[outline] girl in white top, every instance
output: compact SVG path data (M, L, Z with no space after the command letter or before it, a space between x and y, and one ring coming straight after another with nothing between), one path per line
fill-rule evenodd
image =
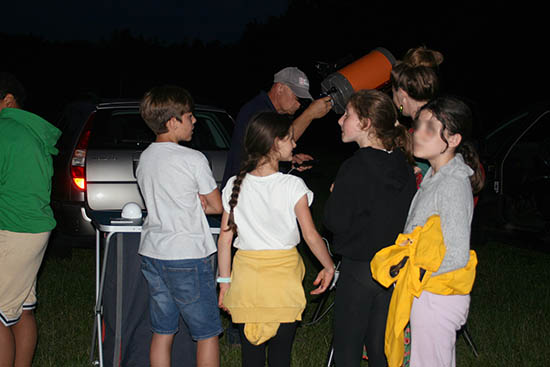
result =
M239 236L235 239L234 246L239 249L234 259L239 258L239 254L278 254L296 251L295 247L300 242L299 223L304 238L311 251L324 267L319 273L313 284L319 286L310 294L319 294L326 290L334 276L334 265L323 240L315 228L309 208L314 195L307 187L301 178L279 172L279 161L290 161L295 144L293 136L292 121L286 116L271 112L265 112L255 116L248 125L244 140L244 158L242 168L238 175L231 177L223 190L222 201L224 209L218 245L219 279L220 286L219 307L229 312L224 302L224 297L230 288L232 278L242 297L247 298L247 293L254 294L259 291L255 286L247 283L250 277L238 283L238 273L258 272L257 281L251 283L261 282L261 278L268 277L269 287L277 287L272 290L259 289L267 294L267 307L281 308L281 294L298 290L303 294L302 279L292 280L292 284L283 285L276 272L272 273L267 259L264 267L261 263L257 270L251 270L248 262L240 265L234 260L235 269L231 272L231 245L234 235ZM258 344L249 342L249 334L245 334L245 324L240 324L243 365L250 366L265 366L265 347L269 346L269 366L290 366L290 356L297 320L301 319L301 310L293 321L273 320L280 323L275 335L269 341ZM289 272L303 273L303 263L296 252L298 269L291 268ZM247 315L246 325L252 321L248 315L258 313L258 308L252 308ZM243 323L235 320L236 310L232 315L234 323ZM278 300L270 304L271 295ZM251 261L263 262L257 258ZM305 307L305 295L303 299Z

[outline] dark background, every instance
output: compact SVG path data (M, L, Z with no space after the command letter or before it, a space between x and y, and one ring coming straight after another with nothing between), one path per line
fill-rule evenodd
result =
M0 25L0 70L12 71L26 86L29 96L26 108L54 122L66 102L85 95L104 97L140 97L152 86L165 83L181 85L190 90L198 103L211 104L226 108L234 117L243 103L271 84L274 73L285 66L298 66L310 77L312 95L318 95L324 74L315 67L319 62L337 69L361 57L377 47L385 47L400 59L409 48L423 45L441 51L445 58L441 68L443 91L467 98L476 111L478 136L532 102L547 99L550 78L546 53L548 18L541 8L524 3L508 7L449 3L431 6L347 0L334 1L284 0L265 3L242 0L231 2L205 0L201 2L161 1L150 4L118 0L114 2L100 1L87 8L74 4L21 2L2 11L3 19ZM312 126L301 141L301 145L330 150L338 141L337 115L331 112L326 118Z

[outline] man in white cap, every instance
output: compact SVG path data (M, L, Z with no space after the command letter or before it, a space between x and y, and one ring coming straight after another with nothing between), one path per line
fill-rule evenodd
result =
M229 178L237 174L241 164L244 134L247 126L252 117L260 112L272 111L282 114L294 115L301 105L298 98L314 100L309 91L309 81L306 75L296 67L286 67L275 74L272 86L268 92L262 91L255 97L244 105L240 110L237 116L230 149L227 160L222 183L222 188ZM332 107L331 97L327 96L313 101L300 115L295 118L293 123L294 131L294 139L297 141L312 121L325 116ZM293 163L300 163L313 158L306 154L294 154Z

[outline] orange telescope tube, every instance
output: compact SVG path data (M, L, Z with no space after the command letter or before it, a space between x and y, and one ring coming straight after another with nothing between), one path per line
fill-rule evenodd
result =
M392 68L396 61L395 57L386 48L378 47L359 59L335 72L326 77L321 84L321 88L324 93L331 96L333 100L333 110L337 113L343 113L348 99L355 92L362 89L376 89L380 88L389 82Z
M355 91L363 89L375 89L379 88L389 81L393 63L395 63L395 58L393 62L387 57L389 51L378 48L352 63L344 67L338 71L341 74L349 81Z

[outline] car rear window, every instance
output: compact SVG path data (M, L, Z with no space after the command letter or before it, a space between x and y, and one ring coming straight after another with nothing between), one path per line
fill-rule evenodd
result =
M97 110L89 144L90 149L135 149L142 150L155 140L155 136L141 117L137 109L104 109ZM194 113L197 120L195 126L192 140L181 144L199 150L229 150L232 121L227 113L221 112L196 109Z

